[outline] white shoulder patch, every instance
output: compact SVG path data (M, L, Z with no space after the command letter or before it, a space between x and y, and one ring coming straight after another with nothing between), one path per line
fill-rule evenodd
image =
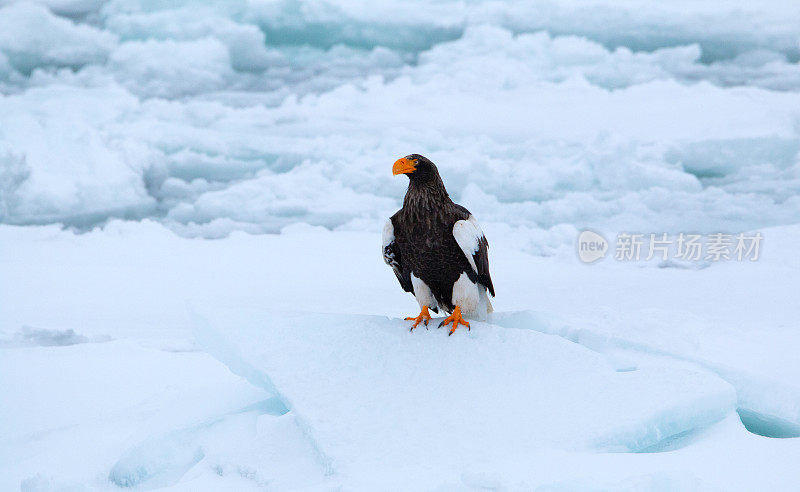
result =
M389 219L384 226L383 230L382 239L382 245L384 248L392 242L394 241L394 232L393 225L391 219Z
M460 220L455 223L453 227L453 234L457 243L464 253L476 274L477 274L477 268L473 256L479 250L479 241L484 235L474 216L470 215L467 220Z

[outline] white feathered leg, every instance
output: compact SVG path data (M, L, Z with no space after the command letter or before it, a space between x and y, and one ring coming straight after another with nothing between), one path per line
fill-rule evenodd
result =
M466 273L462 273L453 286L452 301L454 305L460 307L461 311L464 316L479 320L485 320L488 313L492 311L491 305L488 298L485 287L470 280Z

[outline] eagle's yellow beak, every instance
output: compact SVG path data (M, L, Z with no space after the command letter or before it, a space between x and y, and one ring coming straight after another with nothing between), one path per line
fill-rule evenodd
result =
M404 158L399 158L394 164L392 169L393 175L404 174L409 174L415 172L415 161Z

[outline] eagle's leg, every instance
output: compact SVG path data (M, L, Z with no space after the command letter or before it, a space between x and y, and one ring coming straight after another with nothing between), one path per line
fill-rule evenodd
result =
M420 314L416 317L408 317L404 320L413 320L414 322L410 330L411 331L418 326L419 323L423 321L427 329L428 322L432 319L429 313L427 306L422 306Z
M457 328L460 323L470 329L470 324L462 318L461 314L461 310L459 306L456 306L452 314L446 318L440 323L439 327L452 323L452 327L450 331L448 336L453 334Z

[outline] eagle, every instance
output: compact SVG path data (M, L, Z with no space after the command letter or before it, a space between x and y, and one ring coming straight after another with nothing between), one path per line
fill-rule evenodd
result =
M470 324L462 316L484 320L493 309L486 291L494 297L495 293L489 270L488 250L489 244L474 216L464 207L451 201L435 164L420 154L411 154L397 160L392 167L393 175L405 174L410 180L402 207L385 223L382 243L384 260L392 269L402 288L415 296L421 311L418 316L405 318L413 321L411 332L422 322L427 326L431 318L429 310L439 313L439 308L449 314L438 327L453 323L449 336L461 325L470 328Z

